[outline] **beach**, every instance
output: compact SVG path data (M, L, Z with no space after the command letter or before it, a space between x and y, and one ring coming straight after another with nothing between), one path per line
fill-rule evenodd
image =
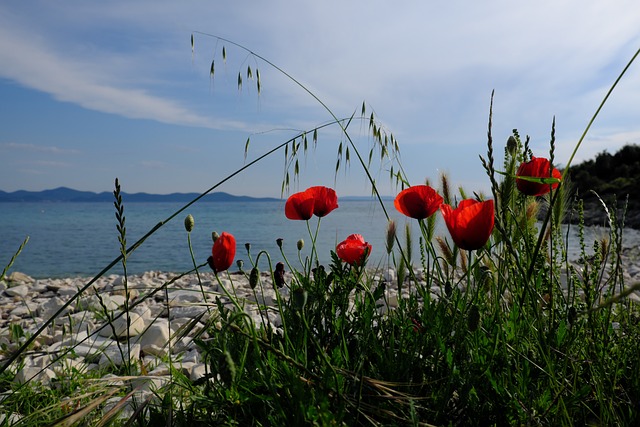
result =
M142 366L146 374L138 380L138 392L143 398L169 381L170 366L177 367L190 381L198 382L207 376L208 368L203 355L194 338L207 340L206 324L221 328L220 310L244 310L256 324L269 324L276 333L282 325L276 306L288 302L292 274L285 272L285 286L281 288L274 286L269 272L261 272L258 286L253 290L249 284L249 272L222 272L217 276L203 269L198 275L194 273L183 275L154 271L132 276L112 275L100 277L91 285L89 277L36 279L18 272L10 273L0 284L0 344L4 361L52 317L57 316L33 341L28 350L22 353L21 365L15 364L8 369L15 373L15 382L39 381L46 384L63 377L68 368L83 371L100 370L105 372L116 371L129 359ZM386 282L384 295L377 306L384 312L397 308L399 299L408 297L409 286L404 286L403 295L399 295L395 270L388 269L367 272L373 283ZM624 282L627 287L640 281L640 247L625 248L621 254ZM588 261L572 263L579 277L589 269ZM433 298L440 298L441 286L432 280L430 292ZM415 269L418 285L427 286L423 270ZM627 298L631 301L640 302L640 292L634 291ZM124 381L113 374L110 379L116 383ZM130 341L127 346L127 321ZM120 398L113 398L113 405Z

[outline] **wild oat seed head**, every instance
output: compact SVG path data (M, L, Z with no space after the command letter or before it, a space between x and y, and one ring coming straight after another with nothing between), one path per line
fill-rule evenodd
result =
M386 247L387 255L391 253L394 245L397 233L396 223L394 220L390 220L388 223L387 231L386 236Z

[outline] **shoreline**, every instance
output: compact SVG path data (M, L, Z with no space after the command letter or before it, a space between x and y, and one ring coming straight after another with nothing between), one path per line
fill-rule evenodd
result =
M107 279L112 280L119 278L123 278L124 274L108 272L101 276L97 276L84 274L71 274L48 276L31 275L22 271L12 271L11 268L4 278L0 278L0 283L5 283L5 285L11 282L20 284L24 283L29 284L40 281L83 281L88 282L93 279L99 281ZM638 234L638 241L631 245L624 245L621 251L622 263L625 270L629 269L635 272L636 268L640 270L640 230L636 230ZM138 278L152 276L157 276L174 277L182 275L188 276L192 275L197 276L196 272L181 272L149 269L141 272L135 272L126 274L128 278ZM227 273L234 278L241 277L246 274L248 276L250 272L250 268L242 271L237 269L224 272L220 277L227 277ZM388 270L395 270L391 267L366 267L370 274L383 274ZM214 276L210 268L204 266L197 272L202 276ZM569 264L575 265L579 265L583 263L579 256L574 255L573 259L568 259ZM586 242L587 246L587 256L592 256L592 243ZM590 226L595 229L606 228L599 226ZM269 272L267 269L260 269L261 273ZM415 265L416 270L422 269L419 265ZM0 292L5 289L0 286Z

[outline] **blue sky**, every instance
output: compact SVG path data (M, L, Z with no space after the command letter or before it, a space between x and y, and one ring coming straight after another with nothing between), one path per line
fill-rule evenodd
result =
M605 92L640 45L640 6L636 1L440 2L339 1L299 2L277 0L233 2L177 1L89 1L7 1L0 4L0 190L45 190L60 186L92 191L110 191L117 176L126 192L201 192L266 151L300 132L330 121L330 115L307 93L261 60L236 47L199 32L217 35L243 45L274 63L312 90L340 119L359 111L363 102L400 144L401 162L410 181L415 184L447 172L451 182L470 191L488 190L488 182L477 156L486 152L486 133L491 91L495 89L493 134L498 154L513 127L530 136L535 154L546 157L552 118L556 116L557 164L565 163ZM613 152L626 143L640 143L640 64L634 64L596 121L575 161L587 159L604 150ZM337 147L343 138L335 126L319 132L318 147L301 160L302 172L292 191L314 185L335 186L340 195L369 195L366 177L353 159L349 170L334 176ZM284 153L277 153L221 186L219 191L256 196L279 196L284 172ZM366 124L358 121L350 126L351 135L365 155L370 148ZM396 193L387 179L389 164L376 164L371 168L384 194ZM258 96L256 82L245 79L247 66L260 69L262 90ZM245 76L242 91L236 86L239 71ZM248 136L251 140L247 160L243 152ZM208 72L213 58L216 68L213 80ZM194 53L189 42L192 32L196 38Z

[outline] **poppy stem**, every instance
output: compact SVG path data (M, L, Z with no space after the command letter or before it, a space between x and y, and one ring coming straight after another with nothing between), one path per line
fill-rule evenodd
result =
M315 233L312 233L310 225L308 219L306 222L309 234L311 239L312 245L311 252L308 269L306 272L308 277L310 277L311 271L313 266L314 258L315 257L316 264L318 264L317 259L317 255L316 242L319 231L321 219L319 216L317 223Z

